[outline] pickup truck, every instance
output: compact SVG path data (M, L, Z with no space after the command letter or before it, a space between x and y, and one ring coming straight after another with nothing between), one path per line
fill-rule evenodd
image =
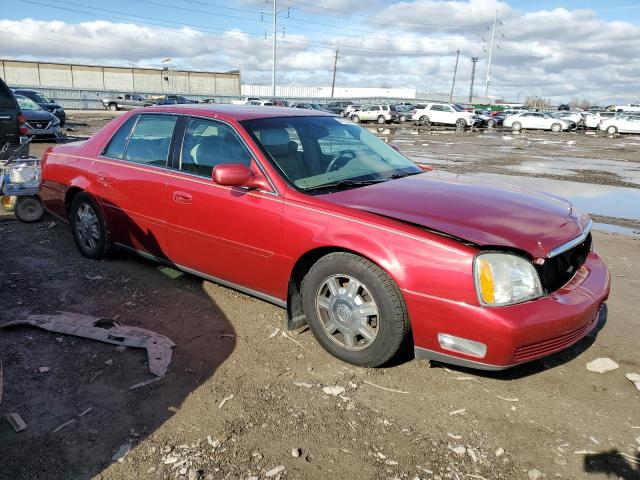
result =
M155 102L138 94L123 94L112 97L103 98L101 102L106 109L113 111L134 109L135 108L150 106Z
M22 112L14 95L0 77L0 160L9 158L19 145L23 143L26 139L27 128L25 124L26 119Z

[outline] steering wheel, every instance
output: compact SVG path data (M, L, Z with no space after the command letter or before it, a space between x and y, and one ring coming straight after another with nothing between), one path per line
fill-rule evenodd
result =
M333 171L338 170L346 165L347 163L356 158L355 151L346 149L341 151L335 156L332 159L329 163L325 173L328 173Z

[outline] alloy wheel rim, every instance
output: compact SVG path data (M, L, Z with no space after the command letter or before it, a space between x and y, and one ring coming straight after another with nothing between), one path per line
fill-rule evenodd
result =
M78 208L76 216L76 232L81 243L87 248L93 250L97 247L98 242L100 238L100 234L98 218L91 205L84 203Z
M377 338L380 329L379 312L376 302L366 286L358 280L348 275L342 274L336 274L328 277L320 283L316 296L316 311L326 335L339 346L349 351L361 351L371 346Z

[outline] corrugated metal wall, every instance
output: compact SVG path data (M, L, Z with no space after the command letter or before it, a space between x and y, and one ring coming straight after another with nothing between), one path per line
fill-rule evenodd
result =
M160 94L167 93L191 95L221 96L240 96L240 72L196 72L177 70L147 69L127 67L115 67L6 60L0 60L0 74L8 85L44 89L51 88L92 90L97 91L147 93Z

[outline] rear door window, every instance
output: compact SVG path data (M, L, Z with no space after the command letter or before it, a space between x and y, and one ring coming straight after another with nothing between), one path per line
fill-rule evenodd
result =
M182 144L180 169L185 172L210 178L214 167L221 164L239 163L250 167L252 158L249 153L232 128L225 124L215 121L195 118L191 118L187 126Z
M129 139L124 158L130 161L138 163L156 166L166 166L167 162L169 149L175 125L178 117L173 115L161 115L145 114L140 116Z

